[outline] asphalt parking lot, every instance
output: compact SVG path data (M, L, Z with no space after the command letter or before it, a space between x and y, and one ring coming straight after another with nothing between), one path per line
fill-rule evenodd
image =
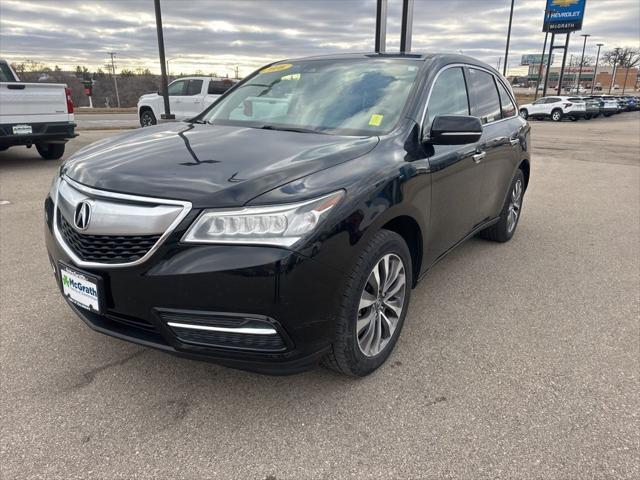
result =
M321 369L290 377L268 377L178 358L96 334L74 316L57 291L43 244L42 202L59 162L41 162L34 149L14 148L0 153L0 200L11 202L0 206L1 449L0 476L4 479L46 478L251 479L417 478L640 479L640 329L640 114L636 112L585 122L533 122L532 179L515 239L505 245L472 239L440 263L415 290L409 315L397 347L386 365L367 378L355 380ZM68 152L116 132L86 131L68 146Z

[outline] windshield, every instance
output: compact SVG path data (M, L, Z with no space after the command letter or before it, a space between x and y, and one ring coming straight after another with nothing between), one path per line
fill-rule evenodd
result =
M203 120L213 124L337 134L342 135L376 135L390 132L397 124L421 64L414 60L394 59L315 60L276 64L263 69L256 75L230 93L205 114Z

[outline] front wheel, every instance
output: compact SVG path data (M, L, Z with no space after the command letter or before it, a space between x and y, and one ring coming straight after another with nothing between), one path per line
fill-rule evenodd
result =
M411 256L406 243L401 236L394 232L382 229L373 238L357 259L353 270L346 280L341 302L340 312L336 321L336 334L330 351L323 361L324 365L341 373L353 376L367 376L383 364L389 356L394 347L402 328L410 300L412 272Z
M64 155L65 147L65 143L37 143L36 148L42 159L47 160L55 160L59 159Z
M140 123L142 127L146 127L158 124L155 116L152 110L148 109L146 109L140 113Z
M500 220L495 224L479 233L480 237L486 239L499 242L504 242L508 241L513 237L521 215L525 185L523 172L519 169L511 183L510 190L500 213Z
M554 110L551 115L551 119L555 122L558 122L562 120L563 115L562 111L558 110Z

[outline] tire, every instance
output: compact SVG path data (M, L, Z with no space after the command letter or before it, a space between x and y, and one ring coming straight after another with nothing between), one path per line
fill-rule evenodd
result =
M154 125L158 124L157 123L156 117L151 109L145 109L141 111L140 116L140 123L141 127L146 127Z
M410 251L402 237L396 233L386 230L381 230L376 234L357 259L353 270L347 278L341 301L340 312L336 320L336 333L329 352L323 360L323 365L345 375L362 377L372 373L386 361L394 347L402 328L410 300L412 280L412 267ZM387 292L394 290L404 280L404 285L394 294L381 302L381 293L375 288L374 268L381 277L385 277L384 259L389 259L390 271L398 274L395 280L387 288ZM401 265L404 270L404 279L401 274L402 270L393 268Z
M65 143L37 143L36 148L42 159L47 160L55 160L59 159L64 155L65 147Z
M552 111L551 116L552 121L557 122L561 121L563 117L563 113L561 110L557 109Z
M520 111L520 115L523 119L527 120L529 117L528 110L526 109L521 109Z
M511 182L509 192L506 199L500 214L500 220L495 224L480 232L479 237L498 242L507 242L512 238L516 230L521 215L525 189L524 176L523 171L519 169ZM513 223L511 219L513 214L512 210L515 211L515 219Z
M583 118L586 120L591 120L592 116L591 115L587 115Z
M577 117L572 116L571 118L570 116L570 120L574 122L578 121L580 119Z

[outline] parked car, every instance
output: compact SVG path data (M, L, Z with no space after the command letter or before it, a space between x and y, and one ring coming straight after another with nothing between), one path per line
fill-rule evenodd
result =
M600 112L603 116L608 117L618 112L619 108L618 102L611 97L605 96L591 96L589 98L598 102L599 104Z
M22 83L7 61L0 60L0 152L14 146L35 146L41 157L46 160L54 160L63 157L67 140L75 137L74 108L69 88L64 84L40 83Z
M620 97L625 103L625 110L628 111L633 111L638 110L638 98L631 96L622 96L624 97Z
M520 106L520 114L524 119L533 118L550 118L557 123L564 118L568 118L575 121L586 116L586 106L584 101L576 97L556 96L548 96L539 99L532 103Z
M238 81L234 79L213 77L185 77L173 81L168 87L168 92L170 109L176 120L184 120L194 117L208 107ZM164 101L161 92L142 95L138 101L137 108L141 126L145 127L156 124L164 111Z
M584 101L586 110L585 115L585 120L589 120L592 118L597 118L600 114L600 104L598 100L588 97L581 97L576 100ZM574 100L571 97L570 100Z
M509 241L516 232L530 175L530 126L518 114L516 101L506 79L487 64L462 55L407 55L352 54L281 61L259 69L191 121L133 130L89 146L70 158L57 175L45 203L46 245L59 287L72 309L93 329L129 341L194 358L267 373L293 373L310 367L320 361L340 372L358 376L370 374L389 357L403 326L413 286L441 259L456 246L474 235L499 242Z

